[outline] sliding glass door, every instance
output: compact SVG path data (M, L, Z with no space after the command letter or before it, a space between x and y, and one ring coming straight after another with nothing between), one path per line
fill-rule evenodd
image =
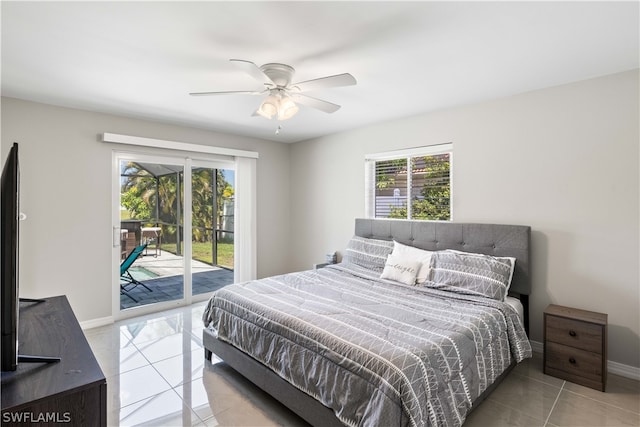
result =
M192 200L192 296L207 294L220 287L233 282L234 256L234 210L235 176L233 169L216 167L210 163L193 161L191 170L192 184L191 188Z
M235 176L232 163L164 157L140 154L123 154L115 154L119 198L114 224L114 246L119 245L119 267L119 280L115 302L120 312L138 313L157 310L208 298L212 292L220 287L233 282L234 268L234 210Z
M120 309L124 310L158 303L175 304L185 300L185 266L183 244L185 211L184 206L184 162L179 159L157 159L141 156L124 156L118 159L120 192L119 223L121 239L120 248Z

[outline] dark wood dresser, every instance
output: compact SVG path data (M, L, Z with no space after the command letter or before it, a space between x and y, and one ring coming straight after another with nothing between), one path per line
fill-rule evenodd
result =
M42 303L21 303L19 323L19 353L40 356L56 356L61 358L60 362L46 364L42 363L20 363L16 371L1 373L1 414L0 423L10 425L40 425L107 426L107 400L106 379L94 356L92 351L65 296L45 298Z
M544 312L544 354L543 359L544 373L605 392L607 376L607 314L599 313L551 304Z

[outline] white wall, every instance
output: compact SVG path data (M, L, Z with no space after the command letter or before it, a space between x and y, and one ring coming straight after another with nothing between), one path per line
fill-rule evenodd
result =
M111 234L111 146L98 141L100 133L109 132L258 151L258 277L309 268L314 263L323 261L327 250L342 250L353 233L353 218L364 215L364 154L445 142L454 142L453 209L455 221L525 224L533 227L533 285L531 323L533 341L542 341L542 313L547 304L556 303L609 313L609 360L637 367L640 342L639 226L639 139L638 70L479 104L402 119L297 144L289 145L140 120L51 106L2 97L2 162L12 141L20 142L22 174L22 210L30 216L21 229L21 291L23 296L68 295L79 321L111 316Z
M41 297L66 294L78 319L83 321L111 316L112 295L111 286L111 202L112 150L123 146L99 142L101 133L109 132L259 152L257 164L257 181L258 277L282 273L290 270L287 258L289 227L289 146L285 144L109 115L58 107L3 97L1 106L2 163L12 142L19 142L21 170L21 210L28 215L27 221L21 223L20 272L21 297Z
M291 208L292 260L294 269L304 269L316 262L322 262L326 251L343 249L353 233L354 218L364 215L364 154L447 142L454 143L453 184L453 216L455 221L530 225L532 229L532 253L531 340L542 342L542 313L550 302L609 314L609 359L630 366L640 367L639 222L639 141L638 70L533 92L480 104L420 115L295 144L291 152Z

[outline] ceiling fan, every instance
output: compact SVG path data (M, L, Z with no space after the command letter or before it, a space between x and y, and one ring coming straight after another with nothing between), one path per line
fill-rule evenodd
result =
M303 94L305 92L328 88L355 85L357 80L350 74L346 73L314 79L296 83L292 83L292 78L295 72L294 68L286 64L274 63L265 64L259 67L254 63L246 60L230 59L242 70L251 76L264 86L264 90L248 91L194 92L189 95L196 96L223 95L236 94L261 95L268 94L254 114L270 119L275 116L277 120L285 120L296 114L298 110L297 103L331 114L339 109L339 105Z

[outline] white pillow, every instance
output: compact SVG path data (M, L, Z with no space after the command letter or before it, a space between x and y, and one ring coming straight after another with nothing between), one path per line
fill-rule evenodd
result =
M392 280L409 285L415 285L416 275L420 267L421 263L418 261L407 260L403 258L394 256L393 254L389 254L388 258L381 276L382 279L387 279Z
M430 269L431 256L433 252L402 244L394 240L394 248L391 254L404 260L417 261L421 263L416 276L416 284L420 284L426 281L429 277Z

